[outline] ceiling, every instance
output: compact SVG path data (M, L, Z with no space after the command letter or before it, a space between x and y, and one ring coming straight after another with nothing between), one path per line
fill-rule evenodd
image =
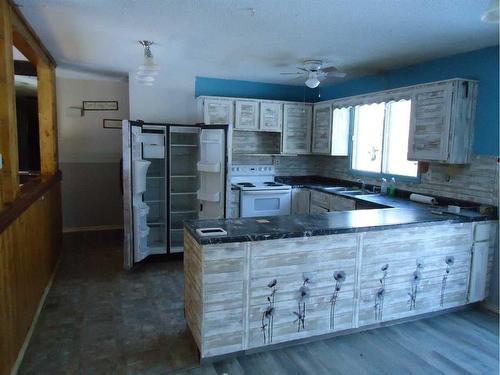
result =
M487 0L226 0L16 0L22 12L61 67L116 76L126 76L141 63L142 51L136 41L140 39L149 39L157 43L152 49L155 59L161 66L162 74L190 73L191 75L300 85L303 81L280 75L279 72L290 72L305 59L321 59L349 73L346 79L498 44L498 24L484 24L479 19L489 4Z

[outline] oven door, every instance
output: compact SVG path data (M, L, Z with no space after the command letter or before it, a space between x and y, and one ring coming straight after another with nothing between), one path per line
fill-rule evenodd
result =
M241 191L240 214L241 217L272 216L290 215L291 203L291 190L259 190Z

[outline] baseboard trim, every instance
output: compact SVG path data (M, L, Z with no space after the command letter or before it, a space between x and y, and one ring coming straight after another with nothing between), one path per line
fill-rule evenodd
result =
M482 303L481 301L480 307L486 310L493 312L497 314L499 314L499 306L497 306L493 304L490 302L483 301Z
M53 282L61 261L61 257L59 257L48 283L47 284L41 297L36 311L29 329L26 335L25 339L12 368L9 375L17 375L18 372L23 360L32 337L33 333L38 322L39 317L47 296L52 286Z
M66 227L62 229L63 233L81 232L96 231L118 230L122 230L124 229L123 225L105 225L101 226L97 226L79 227Z

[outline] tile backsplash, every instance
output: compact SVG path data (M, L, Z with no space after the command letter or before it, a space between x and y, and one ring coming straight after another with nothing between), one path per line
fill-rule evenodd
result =
M410 183L397 181L397 187L406 190L424 194L440 196L498 206L498 187L499 181L497 156L474 156L470 164L464 165L452 165L437 163L430 163L427 171L421 175L420 183ZM233 164L275 164L276 174L280 176L296 176L315 175L354 181L361 177L366 183L380 185L380 179L353 175L350 171L348 157L335 157L310 155L292 156L233 156Z

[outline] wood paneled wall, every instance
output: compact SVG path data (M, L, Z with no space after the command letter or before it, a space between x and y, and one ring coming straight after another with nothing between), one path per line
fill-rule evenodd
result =
M50 279L55 265L59 255L61 219L60 198L60 184L58 181L51 189L44 194L5 229L0 234L0 375L8 375L15 361L21 348L36 312L39 302Z

